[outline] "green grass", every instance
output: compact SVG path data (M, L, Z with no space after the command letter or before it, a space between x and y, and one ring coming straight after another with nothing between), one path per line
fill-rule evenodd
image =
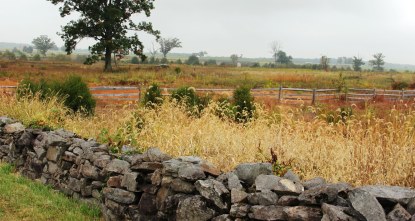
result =
M0 164L0 221L12 221L23 220L27 221L60 220L64 221L101 220L99 208L90 206L84 203L71 199L49 187L20 176L17 174L13 173L13 166L6 164Z

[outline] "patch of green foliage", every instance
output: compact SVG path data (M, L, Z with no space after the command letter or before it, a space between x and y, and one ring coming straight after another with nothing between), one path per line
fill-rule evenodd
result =
M163 102L163 100L160 88L157 84L152 84L147 90L144 96L143 103L145 106L150 108L154 108L162 104Z
M186 106L189 112L193 115L199 116L201 112L209 103L211 99L209 96L197 96L195 88L191 87L181 87L172 92L172 99L173 99L180 104L182 104Z
M24 220L60 220L64 221L77 220L100 220L100 209L96 206L88 205L67 197L61 193L56 192L50 187L30 180L13 173L14 169L10 164L0 164L0 220L7 220L11 221Z
M242 87L238 87L234 92L233 96L235 108L235 121L241 123L245 123L249 121L253 118L255 111L254 99L252 95L251 94L251 90L249 87L243 86Z
M73 75L66 78L63 82L55 81L48 82L43 79L37 83L32 81L28 79L23 80L19 85L17 92L18 97L39 95L41 99L46 99L52 96L58 96L64 100L64 104L69 108L75 112L80 112L86 114L93 114L96 104L96 102L92 96L88 87L86 83L83 82L81 77Z

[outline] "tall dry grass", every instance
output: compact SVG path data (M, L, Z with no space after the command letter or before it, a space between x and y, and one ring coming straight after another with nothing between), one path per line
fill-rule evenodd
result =
M270 158L269 153L271 148L275 149L280 161L288 161L293 158L293 168L305 179L321 176L333 182L344 181L357 185L374 184L402 185L415 187L415 140L414 136L415 112L411 106L401 109L393 109L384 118L377 118L370 110L352 117L344 123L331 124L326 122L318 109L313 107L291 108L280 108L271 112L258 108L257 119L245 125L233 123L229 120L218 118L214 113L216 109L215 104L211 104L199 117L192 117L182 108L168 101L156 110L144 109L140 107L129 107L101 110L95 116L89 117L69 113L57 99L42 101L36 98L16 100L14 97L0 96L0 115L6 115L21 120L27 125L49 125L53 127L63 127L85 137L93 137L108 141L133 144L142 150L151 147L157 147L174 156L185 155L198 155L216 164L224 171L231 170L239 163L248 162L266 161Z

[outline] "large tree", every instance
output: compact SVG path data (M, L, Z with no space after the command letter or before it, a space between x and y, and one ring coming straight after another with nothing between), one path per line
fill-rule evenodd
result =
M374 59L369 61L370 65L374 66L373 67L373 70L376 71L383 71L383 65L385 64L384 60L385 56L381 53L377 53L373 55L373 57Z
M61 0L47 0L56 5L61 3L60 12L62 18L74 12L80 13L80 17L77 21L72 21L62 28L63 33L60 34L65 43L65 51L69 54L71 54L80 40L84 38L91 38L98 42L89 48L92 55L86 60L85 64L91 64L99 60L103 54L105 58L105 71L112 71L111 58L111 54L121 51L127 52L131 51L143 60L146 58L143 52L144 47L136 33L129 35L131 32L144 31L158 38L159 32L153 29L152 24L148 22L135 23L131 18L134 14L143 13L149 18L150 12L154 8L153 4L154 0Z
M163 58L166 59L167 55L172 49L177 48L182 48L180 40L177 38L160 38L158 41L158 42L160 45L160 51L163 55Z
M57 46L55 44L48 36L44 35L42 35L38 37L34 39L33 39L32 43L35 47L42 55L46 56L46 52L51 49Z
M286 52L285 52L281 50L279 52L278 50L277 57L277 63L283 64L287 65L292 63L292 58L291 56L287 56Z
M353 67L354 71L360 71L362 70L361 66L366 64L363 61L363 59L355 56L353 58Z
M271 43L270 46L271 51L272 55L272 56L274 59L275 64L279 63L278 62L277 59L278 61L278 52L280 51L281 47L280 43L277 41L275 41Z

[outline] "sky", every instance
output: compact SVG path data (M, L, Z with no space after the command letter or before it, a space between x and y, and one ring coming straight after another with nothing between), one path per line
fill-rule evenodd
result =
M176 37L180 39L183 47L172 51L179 53L190 53L202 51L206 51L209 56L229 56L233 54L241 54L245 57L271 57L270 46L272 42L276 41L280 43L282 50L295 58L317 58L324 55L333 58L359 56L368 61L374 53L382 52L385 56L385 60L390 63L415 64L415 0L254 0L155 0L155 7L150 18L143 16L135 16L134 20L138 22L143 20L152 22L154 27L161 31L161 37ZM30 43L32 39L40 35L49 35L59 46L64 44L56 33L60 31L62 26L72 19L77 19L76 15L66 18L61 18L58 11L58 7L45 0L0 0L0 42ZM142 33L138 34L148 49L156 40L151 36ZM94 42L87 39L80 42L79 48L86 48Z

